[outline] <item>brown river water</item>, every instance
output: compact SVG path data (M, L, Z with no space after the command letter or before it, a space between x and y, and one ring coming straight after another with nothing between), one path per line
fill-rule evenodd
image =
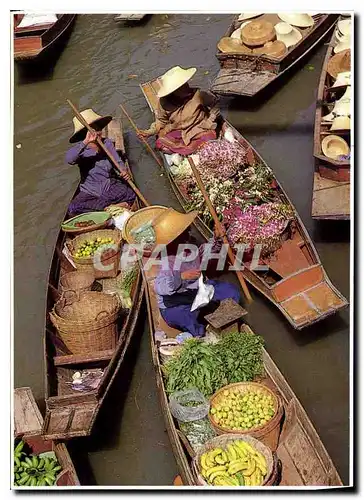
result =
M69 99L80 109L91 107L101 114L122 115L118 104L123 103L141 129L147 127L153 119L138 84L158 76L175 64L199 68L193 82L206 88L219 69L215 55L216 43L226 30L233 15L185 14L153 15L140 25L130 26L115 23L112 15L78 15L68 42L51 68L22 71L15 66L14 87L14 318L15 326L14 353L15 387L30 386L40 406L44 408L44 375L42 343L47 275L60 223L78 181L78 168L65 164L64 157L72 130L72 113L65 99ZM329 277L342 293L350 300L350 230L348 221L316 222L311 219L313 127L317 85L326 48L323 43L308 59L266 97L260 98L253 104L239 98L221 102L223 113L252 143L273 169L297 209L313 240ZM177 470L160 409L149 348L148 329L145 309L140 315L139 326L125 362L102 409L92 437L76 439L69 445L82 485L171 485ZM349 308L300 332L294 330L274 306L251 288L254 303L249 307L248 321L254 331L264 337L267 349L305 408L346 485L349 480ZM167 181L152 158L138 141L129 124L124 120L126 147L137 185L151 203L179 207Z

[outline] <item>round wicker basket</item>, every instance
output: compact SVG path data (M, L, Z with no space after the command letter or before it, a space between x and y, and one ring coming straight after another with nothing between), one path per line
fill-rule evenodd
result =
M76 291L80 292L85 291L90 291L93 284L95 280L95 274L91 271L72 271L63 275L60 279L60 288L61 292L72 291Z
M263 487L267 483L271 476L273 471L273 458L272 451L265 445L250 435L230 434L223 434L208 441L199 448L193 461L193 467L196 477L198 485L209 485L201 473L200 459L204 453L215 448L221 448L225 450L228 444L236 440L245 441L263 455L266 461L267 469L267 473L262 484Z
M262 384L254 382L242 382L228 385L222 388L213 395L210 399L210 409L223 398L223 391L230 389L237 389L244 394L249 391L253 391L262 390L264 394L270 395L273 399L275 412L271 419L266 424L257 426L246 430L234 430L223 427L216 423L213 416L209 413L208 417L212 426L217 434L237 434L242 436L249 435L259 439L262 441L273 450L277 448L280 429L280 423L283 416L283 408L277 395L270 389L266 386Z

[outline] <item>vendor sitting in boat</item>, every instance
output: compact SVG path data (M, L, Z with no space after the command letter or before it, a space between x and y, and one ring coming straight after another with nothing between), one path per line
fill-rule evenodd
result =
M199 287L200 269L203 255L204 245L201 245L195 259L184 263L182 258L176 267L175 263L178 258L177 252L179 244L191 243L189 227L197 215L196 210L187 214L182 214L170 208L157 220L154 228L156 236L156 244L166 244L168 266L162 264L155 279L154 285L161 316L168 325L174 328L191 333L195 337L201 337L205 335L205 325L203 320L204 308L191 311L191 307L193 303ZM209 308L211 313L211 307L217 306L222 300L230 298L239 304L240 296L238 287L230 283L208 279L205 283L213 285L214 291ZM221 248L221 240L214 238L210 252L218 252Z
M217 108L212 108L216 102L216 98L209 94L198 89L192 89L187 82L191 79L196 72L196 68L185 69L177 66L167 71L160 79L161 85L157 94L159 98L156 120L148 130L140 130L139 135L143 137L157 135L156 147L164 153L179 153L183 155L190 155L203 143L216 138L216 119L219 112Z
M127 208L133 204L136 195L126 181L130 178L124 163L119 156L111 139L106 138L103 143L120 165L122 178L116 176L113 165L97 142L97 138L101 136L102 130L112 120L112 116L100 116L91 109L80 112L86 122L94 129L92 133L85 128L77 118L73 118L74 132L70 139L70 143L78 143L66 152L66 161L70 164L79 166L81 178L79 192L69 205L69 216L74 216L91 211L100 211L112 204L119 204Z

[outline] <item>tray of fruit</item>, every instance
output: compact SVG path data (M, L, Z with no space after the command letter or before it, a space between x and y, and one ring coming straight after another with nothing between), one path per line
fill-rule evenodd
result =
M103 228L107 226L112 216L109 212L101 211L99 212L91 212L78 215L63 222L61 226L62 230L67 233L81 234L87 232Z
M268 426L278 415L280 404L278 397L265 385L253 382L245 382L239 383L231 384L222 388L213 395L210 400L210 405L209 418L212 425L218 433L252 433Z
M238 434L225 434L214 438L202 445L193 461L193 465L196 475L198 484L202 485L219 486L262 486L268 482L272 475L273 471L273 455L270 449L258 440L250 436L241 436Z

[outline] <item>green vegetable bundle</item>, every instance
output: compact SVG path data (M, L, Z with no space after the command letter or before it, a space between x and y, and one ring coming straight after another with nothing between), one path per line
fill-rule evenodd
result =
M209 344L197 339L191 339L184 342L181 351L164 365L164 370L166 377L166 391L170 394L176 391L195 387L208 397L225 385L237 382L252 381L257 377L263 375L264 369L262 348L264 343L262 337L248 333L233 332L226 335L216 344Z
M216 353L213 345L205 343L198 339L188 339L183 343L183 347L178 355L172 357L164 366L167 379L166 388L168 394L173 392L190 388L196 388L207 397L213 394L217 389L226 384L223 362L218 353Z
M262 354L262 348L264 344L264 339L260 336L247 333L232 332L224 337L215 345L216 349L224 364L226 377L229 384L234 383L252 381L256 378L263 375L264 369Z

